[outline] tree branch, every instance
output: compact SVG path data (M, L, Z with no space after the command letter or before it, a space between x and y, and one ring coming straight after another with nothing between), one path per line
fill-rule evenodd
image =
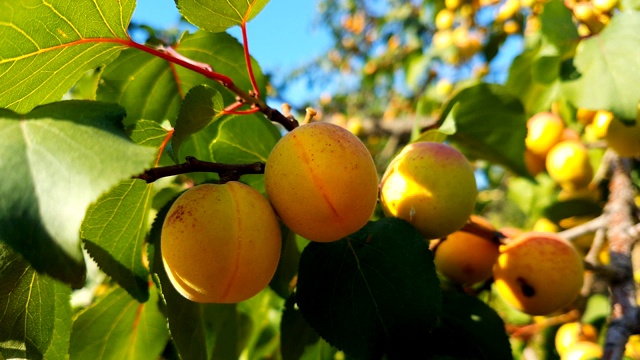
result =
M611 217L607 233L611 263L610 268L619 274L618 280L609 283L612 308L611 320L606 336L603 359L622 359L629 336L637 330L639 313L636 298L636 292L632 269L631 252L633 246L637 239L631 235L631 230L635 224L635 219L634 189L629 174L629 160L616 157L612 159L613 171L609 186L610 190L609 199L605 207L605 212Z
M187 157L185 163L149 169L135 177L151 183L161 178L171 176L195 172L211 172L220 174L221 182L237 180L243 175L252 174L264 174L265 163L258 162L249 164L227 164L202 161L192 157Z

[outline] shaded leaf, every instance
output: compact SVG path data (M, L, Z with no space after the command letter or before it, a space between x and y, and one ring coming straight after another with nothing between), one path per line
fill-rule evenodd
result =
M175 0L177 6L181 13L189 22L198 27L211 32L221 32L235 25L240 25L249 21L259 13L270 0L203 0Z
M75 2L72 7L67 0L53 0L45 3L33 0L19 1L1 0L0 5L0 37L3 41L3 45L0 49L0 107L7 107L19 112L29 111L39 104L60 100L65 93L89 70L111 62L125 46L122 45L128 41L127 28L136 3L130 0L122 1L98 0L87 2Z
M282 249L278 266L274 275L269 284L270 288L281 297L285 299L289 298L292 290L295 286L295 280L297 276L299 263L300 255L296 241L296 234L281 223L282 243Z
M66 101L40 106L24 116L7 110L0 112L0 131L4 140L0 144L0 173L6 175L0 185L0 239L21 253L37 271L44 271L53 276L76 286L83 285L85 270L79 243L79 230L87 208L100 195L120 180L142 172L153 161L154 149L133 144L124 133L121 123L125 111L117 105L87 101Z
M567 91L570 98L578 107L589 109L603 109L611 111L623 120L627 119L632 120L636 118L637 108L640 98L640 92L635 90L640 82L640 72L633 70L640 68L640 32L636 31L640 26L640 12L634 11L624 11L613 17L610 22L600 33L582 41L578 48L574 62L577 69L582 75L580 79L573 82L568 83Z
M526 117L521 102L504 87L500 85L480 83L461 90L448 104L441 118L442 123L439 130L452 135L448 137L466 154L473 158L485 159L505 166L521 176L530 177L524 162L524 153L525 149L524 140L526 136Z
M527 50L515 58L509 70L509 76L507 80L506 86L509 91L519 97L525 109L526 114L531 115L548 110L559 93L560 87L560 82L558 81L544 83L538 81L542 76L540 72L533 74L541 69L540 65L544 62L537 61L539 48L531 50ZM546 69L549 71L558 69Z
M381 358L385 352L389 358L411 358L412 354L418 353L440 314L442 300L440 286L433 263L433 258L427 243L409 223L395 218L384 218L376 222L371 222L359 231L343 239L329 243L310 243L304 250L301 257L296 297L299 308L306 321L329 343L353 357L367 359Z
M225 109L221 94L214 88L209 87L205 85L200 85L190 89L183 102L175 125L175 131L172 140L173 149L178 159L181 159L180 155L180 148L183 142L190 136L198 132L220 117L220 112Z
M312 329L304 319L300 311L297 307L295 301L295 294L293 294L286 300L282 316L280 329L281 333L281 339L280 343L282 358L284 360L299 360L304 353L305 348L318 342L320 339L319 335Z
M445 355L455 355L465 358L492 359L512 359L512 353L509 338L505 331L505 325L502 319L491 307L476 298L457 292L444 293L443 300L443 311L440 325L424 348L432 354Z
M153 186L140 179L132 179L122 181L108 192L104 194L93 204L88 209L81 228L81 237L88 252L101 269L129 293L132 297L141 302L147 301L149 297L148 286L148 271L142 263L143 244L147 229L147 221L152 199L151 192Z
M16 252L11 250L6 244L0 242L0 309L4 309L0 313L0 357L7 359L43 359L46 353L47 359L64 359L67 352L68 340L71 328L70 288L52 279L45 275L39 274Z
M573 21L571 10L560 0L552 0L544 3L543 11L540 15L541 31L544 46L551 46L557 49L557 52L553 54L545 53L548 55L553 55L562 56L574 50L580 37Z
M205 84L217 90L222 94L225 104L229 104L235 101L235 95L217 82L192 71L170 63L162 59L135 49L129 49L122 52L120 56L104 70L97 94L98 100L117 102L126 108L127 112L126 124L131 124L136 120L143 119L161 122L166 119L174 123L178 115L181 102L187 92L194 86ZM182 55L193 60L211 65L215 71L230 77L239 88L247 90L251 89L251 83L247 73L242 45L233 37L226 33L210 33L203 31L198 31L192 34L186 34L172 47ZM265 79L257 62L252 59L252 67L261 94L265 94Z
M69 352L70 359L139 360L154 360L158 359L169 339L169 335L166 324L166 319L160 310L158 293L153 286L150 290L150 297L148 303L142 304L130 297L128 293L121 288L115 286L105 295L89 307L77 314L74 320Z

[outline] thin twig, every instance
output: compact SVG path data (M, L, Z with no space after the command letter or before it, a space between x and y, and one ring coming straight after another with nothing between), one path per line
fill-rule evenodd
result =
M264 173L265 164L260 162L248 164L227 164L202 161L192 157L187 157L185 163L149 169L136 177L150 183L164 177L196 172L210 172L219 174L222 182L237 180L240 176L250 174L260 174Z

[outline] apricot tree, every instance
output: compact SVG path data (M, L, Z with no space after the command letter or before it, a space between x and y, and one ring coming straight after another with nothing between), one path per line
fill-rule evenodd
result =
M409 359L510 359L534 352L549 358L587 353L609 359L634 356L640 324L636 293L638 222L640 76L638 71L640 7L635 1L502 1L428 0L383 2L320 0L321 18L336 40L329 52L292 75L337 82L343 76L355 84L312 100L312 109L271 107L266 99L286 84L271 82L250 53L247 25L269 3L265 0L175 0L183 18L195 28L178 36L142 26L150 35L144 44L133 41L129 33L135 1L0 0L0 174L0 359L337 359ZM576 336L576 341L554 340L561 324L576 324L603 336ZM226 31L233 26L241 29L239 41Z

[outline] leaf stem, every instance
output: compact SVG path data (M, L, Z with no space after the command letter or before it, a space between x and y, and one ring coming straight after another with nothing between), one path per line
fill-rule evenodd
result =
M243 45L245 60L249 77L251 82L255 98L260 98L260 94L254 74L251 62L251 58L250 56L248 39L246 26L246 22L242 22L241 26L242 34Z

